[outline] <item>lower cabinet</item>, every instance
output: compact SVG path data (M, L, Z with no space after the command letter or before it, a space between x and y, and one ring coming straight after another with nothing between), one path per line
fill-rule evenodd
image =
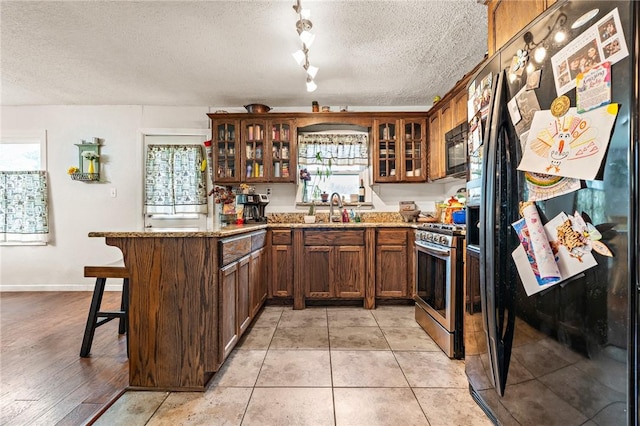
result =
M271 259L269 267L269 296L275 298L289 298L293 297L293 258L292 231L289 229L285 230L271 230Z
M334 264L331 269L333 272L332 280L334 284L334 293L335 297L348 298L360 298L364 297L364 290L366 273L365 260L365 246L341 246L339 247L334 247Z
M249 286L250 300L249 305L251 318L255 317L267 297L266 263L265 248L261 248L251 254L249 268Z
M480 310L481 297L480 294L480 251L473 249L468 246L466 250L466 274L465 297L465 310L471 314Z
M264 269L268 272L268 298L273 299L293 299L295 309L304 309L304 299L364 299L364 307L374 308L376 299L412 300L415 292L415 269L413 235L414 229L406 226L372 228L368 227L343 229L323 227L319 224L313 227L270 229L268 238L270 242L268 266Z
M223 360L227 357L237 342L238 338L237 315L236 310L238 271L238 263L234 262L222 268L219 273L220 289L220 316L219 320L220 328L220 349L221 355L220 359Z
M222 362L228 356L259 310L267 295L266 283L264 279L265 271L264 252L265 254L264 241L265 231L220 240L220 257L222 266L219 271L219 290L220 356Z
M310 298L361 298L365 297L366 261L364 238L364 230L353 231L314 230L304 232L304 240L303 261L304 267L303 274L305 297Z
M381 298L411 298L413 295L413 249L410 243L410 234L413 230L399 228L401 229L381 229L377 230L376 241L376 297Z

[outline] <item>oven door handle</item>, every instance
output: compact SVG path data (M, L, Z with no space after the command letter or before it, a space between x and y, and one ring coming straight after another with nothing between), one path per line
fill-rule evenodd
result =
M433 247L424 245L418 242L414 243L421 249L427 253L442 256L449 256L451 251L447 250L440 250Z

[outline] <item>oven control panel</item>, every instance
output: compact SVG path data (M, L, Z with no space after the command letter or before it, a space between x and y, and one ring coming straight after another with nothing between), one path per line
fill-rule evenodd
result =
M416 230L416 242L424 242L449 247L454 247L454 242L455 236L442 234L434 232L423 230Z

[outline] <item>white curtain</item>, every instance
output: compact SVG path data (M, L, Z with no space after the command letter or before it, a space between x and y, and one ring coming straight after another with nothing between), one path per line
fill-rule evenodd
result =
M329 134L307 133L298 135L298 160L300 165L309 165L318 164L317 158L330 159L333 165L368 165L368 135L363 133L345 134Z
M201 145L151 145L147 146L145 174L145 214L207 213L207 200L205 174L201 167L204 158Z
M49 228L48 221L48 200L47 175L45 171L1 171L0 176L0 242L44 243L48 241Z

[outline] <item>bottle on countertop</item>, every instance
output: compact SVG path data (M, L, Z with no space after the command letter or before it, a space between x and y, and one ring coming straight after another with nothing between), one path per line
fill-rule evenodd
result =
M347 208L344 208L342 214L342 222L344 223L348 223L349 221L349 215L346 209Z
M360 179L359 193L358 196L358 202L364 202L365 200L365 189L363 181L363 179Z

